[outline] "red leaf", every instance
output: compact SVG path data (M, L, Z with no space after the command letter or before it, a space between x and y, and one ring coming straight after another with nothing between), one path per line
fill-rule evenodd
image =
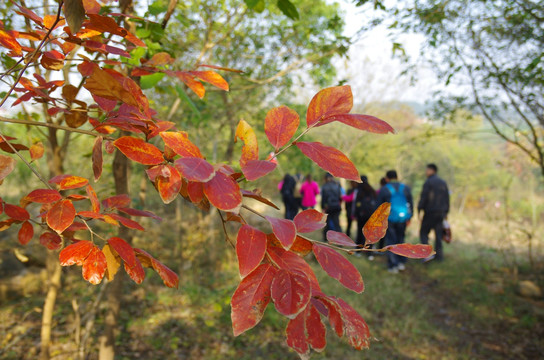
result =
M52 70L61 70L64 66L64 55L61 53L55 50L51 50L51 51L44 52L41 58L40 63L45 69Z
M273 232L283 247L287 250L292 246L295 240L297 232L294 222L290 220L277 218L266 216L266 220L269 222L272 227Z
M335 300L338 304L344 323L344 333L347 338L349 343L357 350L361 350L370 346L370 332L368 326L362 317L348 304L343 300L339 298Z
M122 258L125 263L125 270L130 277L138 284L139 284L143 281L145 276L145 272L140 261L136 257L134 250L126 241L117 237L113 237L108 239L108 243L118 254Z
M286 145L296 132L300 122L298 113L286 106L282 106L271 109L267 114L265 120L265 132L270 142L275 149L276 150Z
M18 233L18 239L21 245L26 245L32 238L34 234L34 232L33 227L31 223L27 221L26 221L24 222L23 222L21 227Z
M369 219L365 224L363 228L363 233L365 237L367 244L373 244L381 240L385 236L388 226L388 216L389 218L391 203L382 203L375 211Z
M122 195L117 195L107 198L102 201L102 205L105 209L120 208L124 208L130 205L131 200L129 196L126 194L120 194Z
M299 255L304 256L308 254L312 251L313 246L311 242L301 236L297 235L295 240L288 251L293 252ZM283 246L274 234L271 233L267 235L268 242L270 246L281 247L283 250Z
M243 225L238 232L236 246L236 250L239 266L240 276L244 278L259 266L265 255L267 242L266 234L248 225Z
M312 293L317 292L321 290L316 276L312 269L305 260L296 254L290 251L287 251L282 248L269 246L267 249L267 253L270 261L278 267L278 268L283 269L290 271L297 271L306 275L310 280Z
M342 337L344 334L344 324L338 303L334 299L336 298L329 298L324 295L320 295L315 298L311 300L315 306L319 305L324 307L326 311L322 313L328 317L329 323L332 329L334 330L338 337Z
M93 147L92 154L92 165L95 183L100 178L102 171L103 166L103 162L102 145L103 139L100 135L99 137L96 137Z
M184 157L175 161L176 168L179 170L183 177L184 177L189 181L206 182L212 179L215 173L213 166L205 160L201 158L197 157Z
M93 188L89 185L86 188L86 192L91 202L92 207L92 211L97 213L100 212L100 202L98 198L97 197L96 193Z
M35 13L29 9L20 5L16 2L11 3L17 7L18 7L19 11L16 10L15 12L20 14L29 19L35 22L39 25L43 25L43 21L41 17L40 17Z
M95 246L92 242L86 240L82 240L67 246L60 252L59 256L60 266L70 266L75 264L79 265L83 265L85 259L88 257Z
M189 182L187 185L187 191L189 198L193 203L197 204L201 202L204 198L205 197L204 192L204 184L199 182Z
M321 266L329 276L337 280L347 288L361 294L364 290L364 284L361 275L355 266L349 262L346 258L334 250L322 245L314 244L313 251L317 260Z
M75 207L70 200L62 200L58 202L47 212L46 221L49 227L55 231L60 234L73 223L76 213Z
M188 133L181 131L179 132L162 132L159 134L163 140L165 144L173 150L177 154L183 157L194 157L203 158L203 157L198 147L191 142L188 138Z
M326 330L325 326L322 321L319 313L314 306L310 304L307 308L305 312L305 322L307 334L307 340L308 342L314 350L320 352L324 350L326 346Z
M171 63L175 61L174 60L168 53L164 52L159 52L152 56L152 58L145 63L145 66L153 67L166 65Z
M265 310L270 301L271 289L270 291L272 281L276 272L275 268L269 264L262 264L241 281L238 287L232 296L231 305L231 316L234 336L237 336L257 325L262 318Z
M127 157L132 160L145 165L156 165L162 163L164 160L162 152L153 145L148 143L141 139L128 136L123 136L113 142L113 145Z
M137 222L133 220L129 219L117 214L109 214L109 216L116 220L124 226L128 228L135 229L141 231L145 231L145 228L144 228Z
M276 169L277 163L265 160L248 160L242 167L242 171L246 179L250 181L253 181L265 176Z
M310 351L309 346L307 341L306 328L306 324L305 320L306 316L306 310L294 318L289 321L286 330L286 341L287 345L301 355L302 359L306 359Z
M28 212L24 209L18 206L10 204L5 203L4 206L4 211L7 216L17 221L25 221L29 220L30 216Z
M395 254L406 257L411 258L426 258L430 256L434 253L433 249L431 245L402 243L404 244L390 245L385 247L385 249Z
M69 176L64 178L58 183L59 187L60 190L64 190L80 188L87 185L88 184L88 180L82 177L76 176Z
M312 209L308 209L301 212L294 217L294 222L299 233L310 233L318 230L323 228L326 224L327 215L316 210Z
M260 191L251 191L243 189L241 189L242 195L244 197L252 198L253 199L279 210L278 206L269 200L265 198L260 195Z
M353 106L353 98L350 86L347 85L343 86L332 87L321 90L313 97L308 107L306 119L308 127L315 125L319 122L330 116L340 114L345 114L349 112Z
M229 86L228 84L221 75L214 71L191 71L190 74L214 86L223 90L227 91L229 90Z
M169 268L154 258L148 253L140 249L134 248L137 257L145 264L149 261L152 267L159 275L163 281L166 286L172 288L177 288L179 284L179 279L178 275Z
M231 177L226 175L222 172L216 172L215 176L208 182L204 184L204 193L212 205L221 210L234 212L238 212L242 203L242 197L238 183L234 181Z
M92 284L96 285L100 283L104 276L105 272L107 268L107 263L106 258L102 251L97 247L93 245L91 251L83 263L82 270L82 274L84 279Z
M31 192L21 200L21 204L26 204L31 202L45 204L52 203L58 201L62 199L62 195L56 190L52 189L36 189Z
M175 200L181 188L182 184L182 179L180 174L177 169L169 165L168 164L168 168L170 172L170 177L165 177L161 175L157 176L155 184L156 184L159 193L162 200L165 204L168 204Z
M282 268L274 277L271 286L271 297L274 302L277 311L288 318L293 319L301 312L305 309L310 300L310 292L311 286L310 281L304 273L297 271L288 271Z
M13 55L17 56L21 56L23 54L21 45L20 45L14 37L7 32L1 29L0 30L0 45L12 51Z
M33 144L29 149L29 151L31 156L31 160L34 161L35 161L43 157L44 153L44 146L42 142L40 142Z
M330 243L343 246L350 247L357 247L357 246L350 237L343 233L330 230L326 232L326 235L327 239Z
M56 250L60 248L61 246L62 241L59 235L55 233L47 231L47 232L42 233L39 238L40 243L48 249L51 250Z
M119 79L128 87L131 80L116 72L112 72L101 69L95 66L91 75L86 80L84 86L92 95L98 96L106 99L120 101L128 105L144 110L149 105L144 102L140 103L143 99L139 96L135 96L133 92L126 89L116 78L114 74L118 74Z
M360 114L338 114L336 115L329 116L324 119L323 124L338 121L345 124L353 127L357 129L379 134L394 133L395 131L388 123L380 119L373 116Z
M11 157L0 154L0 181L7 177L14 169L16 164L16 161L12 158Z
M257 138L255 133L249 124L244 120L240 120L235 133L235 141L238 139L243 140L244 144L242 148L242 154L240 160L240 164L243 168L247 161L252 160L258 160L259 156Z
M156 219L154 220L162 221L162 218L153 213L149 211L135 209L129 208L119 207L118 210L127 214L131 216L142 217L150 217Z
M297 142L296 145L304 154L324 170L329 172L334 176L360 182L360 178L357 170L353 163L340 151L333 147L326 146L318 142Z

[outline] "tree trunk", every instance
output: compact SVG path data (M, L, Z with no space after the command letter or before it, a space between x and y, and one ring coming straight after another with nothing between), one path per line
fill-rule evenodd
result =
M221 94L224 106L226 121L230 130L230 138L225 155L225 160L229 163L231 162L233 157L234 151L234 141L236 129L236 123L232 109L231 104L229 103L227 94L225 92L221 92Z
M105 326L104 331L99 340L99 360L113 360L115 356L115 345L117 322L121 306L122 286L124 282L124 273L120 271L116 275L110 286L106 289L107 305L105 320ZM125 194L129 194L128 183L128 160L120 151L116 151L113 162L113 171L116 193L118 195ZM133 240L130 232L126 227L119 227L118 236L126 241L130 244Z
M62 270L58 258L58 251L53 251L47 250L46 267L46 275L48 280L47 285L47 291L42 311L41 339L40 350L40 359L45 360L50 359L51 336L52 332L53 318L54 310L58 293L61 287L61 280ZM64 157L61 148L58 143L56 129L49 129L49 137L50 153L48 153L48 165L51 178L52 177L63 173L63 165Z

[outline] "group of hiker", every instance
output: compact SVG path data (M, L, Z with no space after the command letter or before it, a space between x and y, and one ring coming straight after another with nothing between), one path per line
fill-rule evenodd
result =
M341 232L340 219L343 202L345 210L347 223L345 233L351 237L353 224L357 227L353 238L358 246L365 247L366 240L362 229L377 208L384 203L391 203L388 227L385 237L373 246L378 249L391 245L404 243L407 225L409 226L414 214L414 202L410 187L398 180L398 173L394 170L389 170L380 181L380 186L378 190L374 189L366 176L362 175L359 182L352 181L349 188L346 192L332 175L327 173L324 177L324 181L321 188L311 175L307 175L303 180L301 175L293 176L287 173L278 186L285 208L285 218L293 220L300 209L304 210L316 207L318 195L321 195L321 210L328 215L324 233L325 242L327 231L331 230ZM426 166L426 180L423 186L417 209L421 221L420 234L420 242L428 245L431 229L435 234L435 254L423 261L434 260L441 261L443 257L442 238L444 231L444 223L449 211L449 191L446 182L438 176L438 167L431 163ZM395 273L405 270L406 258L387 251L388 272ZM368 252L368 260L374 260L373 252Z

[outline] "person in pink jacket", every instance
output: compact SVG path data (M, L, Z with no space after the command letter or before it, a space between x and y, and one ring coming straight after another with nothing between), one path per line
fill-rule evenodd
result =
M312 177L309 173L306 177L304 182L301 187L300 192L302 196L302 207L304 210L310 208L314 208L317 203L316 197L320 192L318 183L312 180Z

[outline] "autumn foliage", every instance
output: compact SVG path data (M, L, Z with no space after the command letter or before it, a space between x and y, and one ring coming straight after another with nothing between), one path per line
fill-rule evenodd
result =
M238 336L258 324L271 301L278 312L288 318L286 333L288 345L301 355L323 350L326 345L324 318L339 337L344 337L356 349L367 348L370 342L370 331L362 317L340 298L322 292L318 278L305 259L311 252L327 275L337 280L348 289L361 294L364 289L363 277L343 254L371 250L358 248L345 234L329 231L326 243L310 239L307 234L324 228L326 215L315 210L307 210L297 215L294 221L261 215L270 225L261 230L246 222L242 212L251 211L243 200L251 198L278 209L273 203L259 192L247 190L253 181L274 172L276 168L275 160L260 158L258 139L250 124L243 120L239 121L234 140L242 143L239 163L230 165L210 163L203 152L191 140L191 135L172 122L161 120L138 84L139 76L162 73L184 84L201 98L206 94L203 82L228 92L229 86L218 71L236 71L210 65L198 65L189 70L172 70L173 59L167 53L159 52L126 73L122 60L134 47L144 47L145 43L120 24L121 14L101 14L99 4L92 0L83 2L84 14L73 13L67 6L62 12L42 18L29 9L17 5L18 13L32 23L33 32L0 29L0 44L14 58L20 60L10 72L19 71L7 96L13 92L17 95L13 107L25 102L47 103L47 115L57 119L71 132L86 126L86 134L96 138L92 151L93 180L67 173L47 180L40 189L30 189L17 205L0 201L0 212L5 217L0 223L0 230L18 226L18 241L24 246L35 238L49 251L60 249L59 258L61 266L81 266L83 279L97 285L105 278L112 280L121 268L139 285L145 278L144 268L153 269L168 287L178 287L178 275L143 249L134 248L122 238L102 236L93 229L96 223L145 231L137 218L148 217L160 221L159 217L149 211L132 208L129 194L104 197L96 192L91 184L103 178L103 160L117 150L132 161L145 166L145 174L166 205L180 196L206 212L215 207L223 222L240 223L235 246L241 280L232 297L232 322L234 335ZM300 151L324 170L338 177L359 181L357 168L342 152L331 145L300 140L313 128L339 122L359 130L382 134L394 131L386 122L368 115L352 114L353 98L349 85L323 89L312 98L305 115L306 123L299 136L294 137L300 126L300 114L284 105L271 109L264 120L266 136L277 157L288 151ZM0 155L0 181L13 171L17 160L38 161L43 154L43 144L25 145L2 133L0 148L12 156ZM28 76L33 64L44 70L59 71L64 67L68 56L74 54L78 59L77 70L82 78L82 87L76 87L61 80L46 81L37 70ZM388 204L384 204L374 214L363 230L370 244L384 237L387 228ZM408 257L423 258L433 251L429 246L404 244L387 247L388 251ZM110 40L114 35L124 40L115 43ZM86 54L77 51L76 46L83 48ZM25 47L24 40L34 45ZM83 87L89 95L81 93Z

